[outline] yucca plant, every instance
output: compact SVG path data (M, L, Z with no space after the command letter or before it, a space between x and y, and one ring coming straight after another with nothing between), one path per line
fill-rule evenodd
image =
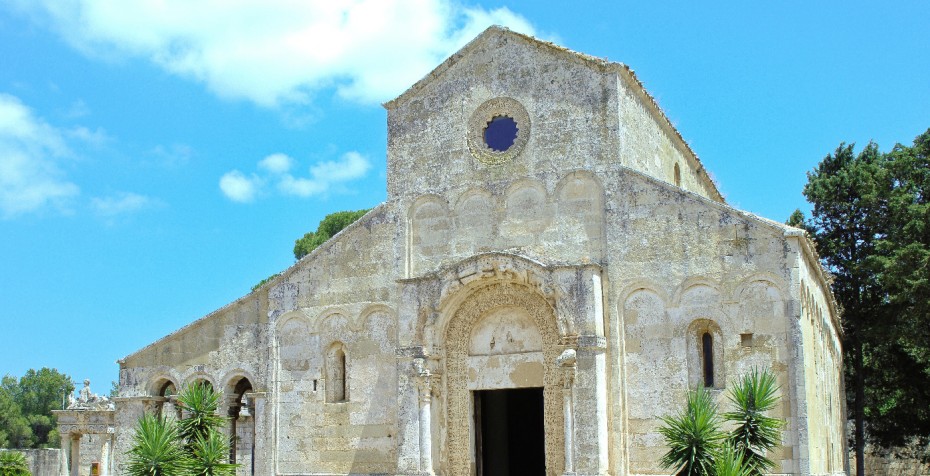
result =
M152 414L145 414L139 421L137 425L132 448L128 452L129 456L127 471L130 476L181 476L187 474L188 457L179 438L178 428L174 422Z
M237 465L228 463L229 443L221 431L227 420L216 412L222 395L203 383L197 383L184 388L178 396L177 403L185 417L177 421L147 414L140 420L136 429L134 445L129 452L128 475L133 476L234 476Z
M24 454L16 451L2 451L0 454L0 476L31 476L31 474Z
M778 401L776 394L779 388L773 373L768 370L754 369L740 380L734 383L728 393L728 397L736 410L724 414L724 418L728 421L736 423L736 427L730 434L727 441L736 450L741 453L745 465L750 468L752 475L760 475L775 468L774 462L766 457L766 452L775 448L780 442L781 430L784 425L784 421L764 415L764 413L774 408Z
M714 476L750 476L754 473L744 460L742 452L734 448L732 444L727 442L720 448L715 457L713 471Z
M234 476L237 465L227 463L230 448L227 438L220 432L215 429L210 429L206 437L199 437L190 445L191 453L189 471L191 475L202 476Z
M669 450L661 459L661 463L664 467L675 470L677 476L698 476L713 474L715 456L725 436L720 430L720 420L715 403L710 393L701 386L688 393L686 408L675 416L662 418L664 425L658 429L664 437Z
M211 430L220 430L226 423L227 419L217 413L221 398L221 394L205 383L195 383L184 387L177 398L177 404L185 416L178 423L179 432L182 439L187 442L189 447L199 438L207 438Z

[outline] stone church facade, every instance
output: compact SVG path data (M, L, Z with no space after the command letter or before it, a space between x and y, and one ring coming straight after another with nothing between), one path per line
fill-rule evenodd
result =
M780 447L772 455L780 474L826 475L846 474L840 324L825 272L804 232L728 206L694 154L628 68L493 26L400 96L388 103L387 200L263 287L120 360L120 395L115 401L113 471L119 473L136 421L145 412L173 412L172 394L185 384L202 380L223 391L240 474L271 475L386 474L529 474L628 475L669 474L657 463L665 450L658 419L683 407L687 389L705 385L723 404L727 383L755 367L772 368L780 385L781 404L773 413L787 422Z

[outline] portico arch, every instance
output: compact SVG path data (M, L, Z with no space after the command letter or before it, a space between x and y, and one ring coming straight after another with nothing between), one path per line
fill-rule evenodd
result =
M468 294L451 314L444 333L445 339L444 372L446 393L446 442L443 458L449 474L474 474L475 429L472 392L478 390L542 387L545 459L546 475L562 474L564 462L564 426L561 375L555 363L561 350L555 311L548 301L532 287L519 283L498 281L484 286L478 285L462 291ZM505 338L509 331L515 342L495 343L496 350L490 348L489 336L493 339ZM489 319L501 326L489 335ZM523 345L515 341L523 339L534 341Z

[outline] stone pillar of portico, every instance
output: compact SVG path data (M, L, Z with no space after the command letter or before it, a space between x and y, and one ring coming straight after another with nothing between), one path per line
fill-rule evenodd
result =
M59 476L69 476L69 463L71 436L69 433L65 432L60 435L61 444L59 456Z
M108 433L102 436L99 459L100 467L100 476L110 476L109 467L111 439L111 433Z
M271 427L266 423L270 420L265 416L266 408L266 398L267 394L264 392L251 392L244 394L249 403L249 410L253 419L253 447L252 464L255 470L254 474L273 474L272 460L269 454L266 445L266 440L272 431Z
M70 460L71 460L70 471L70 476L80 476L80 467L81 463L80 454L80 445L82 436L79 432L71 435Z

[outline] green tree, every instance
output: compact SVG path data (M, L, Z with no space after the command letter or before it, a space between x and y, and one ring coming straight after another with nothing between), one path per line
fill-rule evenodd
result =
M877 250L886 230L887 194L891 183L883 156L875 143L871 143L856 155L852 145L841 144L834 153L825 157L814 171L809 173L804 195L813 205L812 217L809 224L824 266L834 275L833 292L842 310L845 339L844 348L849 406L855 423L854 444L858 461L863 461L865 443L866 385L868 365L875 350L875 344L881 340L878 335L889 317L884 292L875 278L880 272ZM861 463L857 469L860 476L865 475Z
M20 407L16 402L14 392L18 384L13 377L5 376L0 387L0 448L26 448L31 446L32 440L32 431L26 418L22 415Z
M367 213L371 209L363 209L355 211L342 211L333 213L326 216L319 223L316 231L308 232L300 238L296 239L293 251L295 259L299 260L317 248L342 230L356 221ZM279 275L281 273L275 273L263 279L259 282L252 286L251 291L255 291Z
M715 456L725 435L720 429L721 421L718 415L717 408L709 391L700 386L688 393L686 408L675 416L662 418L664 425L659 430L666 440L669 450L661 459L661 463L664 467L675 470L677 476L697 476L713 474Z
M57 369L43 368L37 371L33 369L28 370L24 376L20 378L16 400L33 433L34 439L33 447L57 447L60 443L57 434L57 422L51 411L61 409L63 396L74 392L74 384L70 377L55 370Z
M302 237L296 240L293 252L296 260L298 260L305 256L349 225L353 223L366 214L371 209L364 209L356 211L342 211L333 213L328 215L320 222L316 231L307 233Z
M775 408L778 401L776 394L779 389L774 374L767 370L761 372L755 369L731 386L728 392L728 398L735 410L724 414L724 419L737 425L727 437L728 445L740 455L749 474L760 475L775 469L775 463L766 456L767 452L777 447L780 441L781 432L784 422L780 420L766 415L765 413Z
M0 476L32 476L25 458L25 457L22 453L15 451L2 451L0 454Z
M803 213L800 209L796 209L789 217L785 224L795 227L804 229L805 225L805 218Z
M885 157L891 185L886 206L886 234L877 246L876 258L880 264L879 282L885 294L889 311L883 315L887 320L884 331L878 334L869 364L871 372L867 381L866 398L867 438L882 446L901 446L917 440L917 447L926 448L930 434L930 128L913 140L913 146L896 145ZM930 455L924 453L924 460L930 459Z
M57 430L57 422L51 411L62 408L62 402L66 394L70 393L75 389L70 377L53 369L43 368L39 370L30 369L19 380L9 375L5 376L0 383L0 441L13 448L32 448L57 447L60 443Z
M916 138L912 147L897 145L888 153L881 153L873 142L856 155L852 145L842 144L810 173L803 193L813 205L812 218L807 223L825 266L834 276L833 291L843 315L848 408L855 423L854 439L857 461L863 461L866 440L885 447L902 445L915 440L925 445L930 435L930 269L930 212L927 205L930 194L930 134L930 129ZM865 470L860 463L856 474L863 475Z

